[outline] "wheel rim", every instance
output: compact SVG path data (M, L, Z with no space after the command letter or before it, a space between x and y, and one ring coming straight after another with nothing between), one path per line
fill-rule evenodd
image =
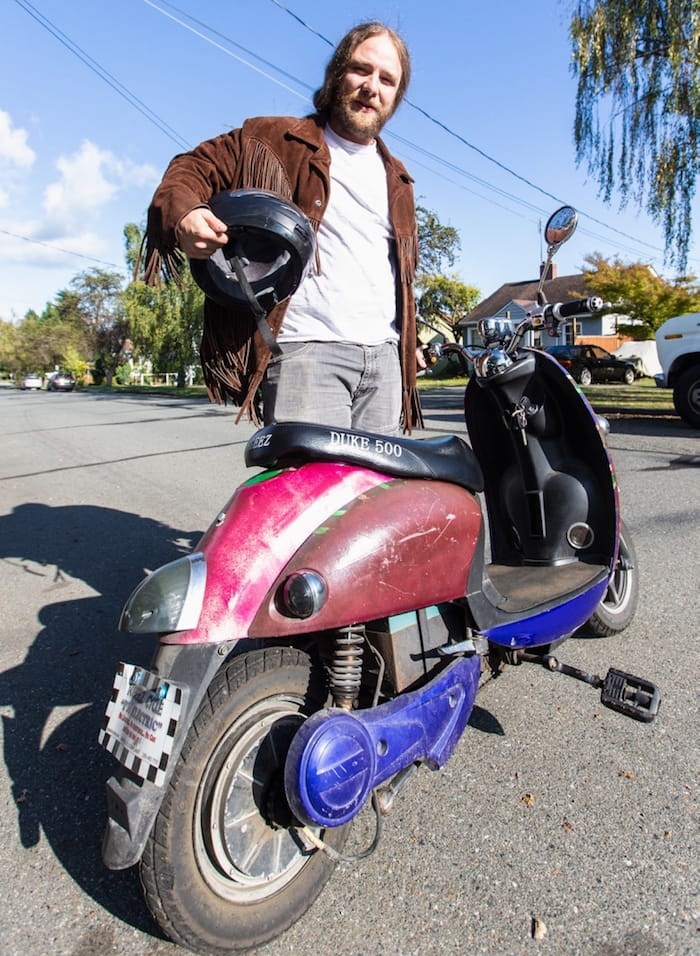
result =
M607 613L613 615L623 613L632 595L632 575L634 571L630 563L627 552L621 541L620 550L617 562L601 604Z
M580 384L587 386L591 384L592 375L588 369L583 369L580 374Z
M700 414L700 383L696 381L690 387L688 391L688 403L692 411L696 414Z
M229 728L217 746L208 764L197 799L194 822L195 855L202 875L212 890L229 901L254 902L272 895L293 879L314 853L306 847L293 826L285 825L286 801L281 799L284 762L292 737L305 718L301 711L303 700L290 696L278 696L264 701L252 708Z

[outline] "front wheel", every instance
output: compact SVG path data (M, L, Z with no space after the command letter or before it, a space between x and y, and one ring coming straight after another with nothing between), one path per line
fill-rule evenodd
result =
M681 418L691 427L700 428L700 365L696 365L685 370L679 377L674 387L673 394L674 407Z
M305 719L326 703L325 673L302 652L286 648L272 648L235 657L215 678L195 718L141 861L141 877L148 905L161 928L173 940L193 950L213 954L252 949L282 933L306 912L329 878L335 865L327 854L314 848L298 830L284 795L284 763L291 740ZM342 850L350 825L314 832L337 851Z
M596 636L605 637L620 633L626 629L633 619L637 609L639 594L639 580L636 551L629 531L622 521L617 562L604 596L596 610L583 627L583 630Z
M624 381L626 385L633 385L635 381L635 371L631 368L626 368L623 375Z

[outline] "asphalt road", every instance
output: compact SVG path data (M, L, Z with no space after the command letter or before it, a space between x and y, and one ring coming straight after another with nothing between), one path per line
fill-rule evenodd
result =
M653 725L638 724L601 707L596 692L582 684L526 666L511 670L481 692L469 727L452 759L440 773L420 772L387 817L379 850L361 865L341 866L309 914L283 938L260 951L266 956L468 953L472 956L569 956L685 956L698 950L698 627L700 623L700 435L672 419L615 420L610 442L619 473L626 521L635 536L643 591L637 617L624 636L606 640L571 640L558 651L560 659L601 674L611 665L654 679L664 693L661 714ZM0 391L0 396L0 582L2 618L0 649L0 706L3 760L0 766L0 866L4 887L0 918L0 954L163 956L183 952L162 938L142 903L135 870L112 874L101 866L100 843L104 820L103 784L115 765L95 740L117 660L149 661L150 643L117 634L116 623L123 600L147 570L189 549L243 476L242 448L252 429L234 425L231 410L168 399ZM459 396L447 389L426 399L428 432L462 430ZM547 929L543 939L531 938L535 919Z

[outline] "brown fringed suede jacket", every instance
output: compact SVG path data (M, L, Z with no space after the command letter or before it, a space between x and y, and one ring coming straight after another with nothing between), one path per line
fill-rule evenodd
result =
M145 281L157 285L162 277L171 278L184 264L176 249L175 229L182 217L197 206L207 203L214 194L224 189L254 188L271 190L300 206L317 231L328 203L330 182L330 154L323 135L324 118L315 116L305 118L265 117L246 120L242 127L205 142L188 153L177 155L170 163L149 207L145 248ZM203 339L200 352L203 372L210 399L222 404L229 400L242 407L237 419L246 411L254 424L261 424L256 396L271 354L249 314L223 308L207 298L205 302ZM379 149L387 170L389 213L394 232L397 273L397 318L399 327L403 386L403 424L406 431L423 424L416 386L416 320L413 286L418 254L413 182L402 163L392 156L380 140ZM275 308L267 319L274 333L279 333L287 306L286 301Z

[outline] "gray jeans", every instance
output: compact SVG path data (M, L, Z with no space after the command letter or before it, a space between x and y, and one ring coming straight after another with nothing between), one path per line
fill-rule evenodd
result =
M397 342L386 342L372 346L333 342L281 343L282 355L271 359L262 385L264 424L286 421L300 421L395 435L399 433L401 409L401 373Z

